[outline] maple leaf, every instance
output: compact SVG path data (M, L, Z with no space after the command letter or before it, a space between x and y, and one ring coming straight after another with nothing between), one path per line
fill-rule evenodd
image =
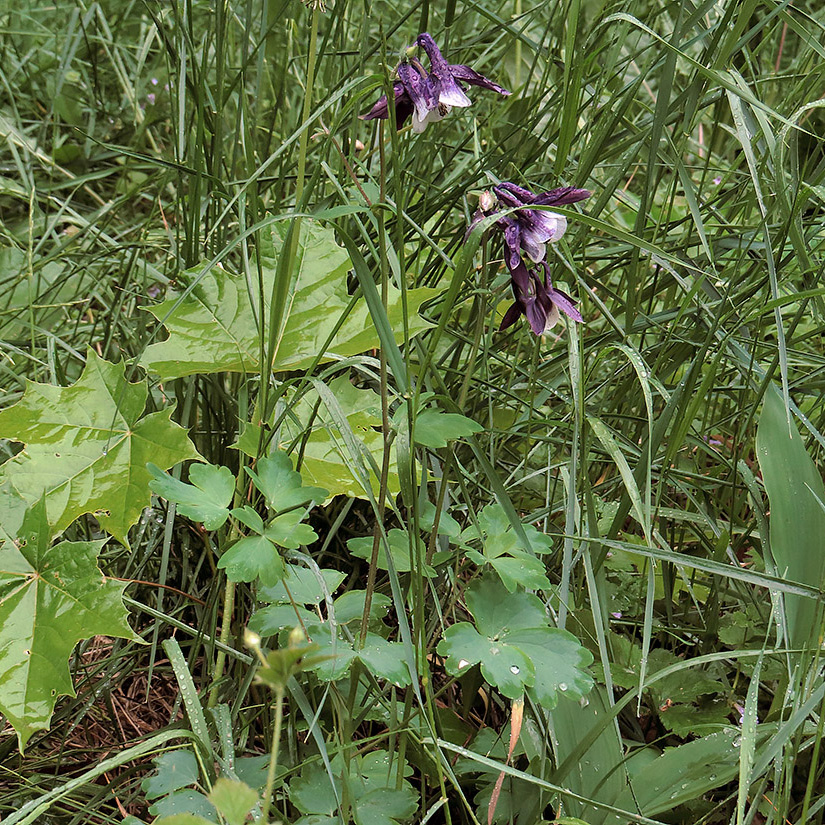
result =
M45 499L41 499L25 514L17 541L4 541L0 548L0 710L17 731L21 751L35 730L48 728L57 697L61 695L75 695L68 665L69 656L78 641L98 634L138 640L128 625L122 597L126 584L106 579L97 566L97 558L104 541L51 543L53 533L47 521Z
M260 319L268 317L268 308L261 314L257 281L251 290L245 278L209 264L200 264L184 273L184 278L197 283L188 295L174 295L160 304L145 308L170 330L168 340L148 346L141 362L147 369L165 379L195 374L228 371L251 373L260 371ZM296 250L292 289L287 299L286 323L272 369L278 371L309 368L343 315L347 314L320 362L357 354L379 346L379 338L364 298L353 301L347 290L347 275L353 265L347 253L336 243L333 231L307 219L303 221ZM274 224L269 239L263 239L260 263L265 301L269 301L278 273L278 262L286 230L283 225ZM406 300L409 336L417 335L432 326L417 314L422 303L440 293L437 288L408 289ZM404 327L404 303L399 289L389 286L387 313L399 343L402 339Z
M104 361L90 348L82 376L68 388L28 381L22 400L0 413L0 437L25 443L25 449L0 467L0 487L6 483L30 505L45 495L48 517L56 535L83 513L95 513L102 527L128 547L127 532L150 502L148 460L166 469L181 461L200 458L183 428L171 421L172 408L142 416L148 393L146 381L131 383L126 380L124 364Z

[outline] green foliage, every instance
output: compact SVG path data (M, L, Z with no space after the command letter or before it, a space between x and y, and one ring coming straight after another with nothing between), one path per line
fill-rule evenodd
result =
M460 539L465 544L480 542L482 553L468 546L465 551L468 557L479 566L488 565L493 568L509 592L514 592L518 586L539 590L550 590L550 583L545 574L545 566L541 559L525 551L502 507L497 505L488 505L478 514L477 521L462 532ZM534 553L542 554L550 552L552 548L551 541L530 524L523 524L522 528Z
M202 523L207 530L215 530L222 526L229 515L229 508L235 488L235 480L229 468L206 464L194 464L189 471L190 484L184 483L163 471L150 461L147 466L154 479L148 485L153 492L177 504L177 510L181 515Z
M147 461L151 461L165 469L178 462L199 457L183 429L171 421L172 408L142 416L148 395L146 382L128 383L124 365L105 362L90 348L82 375L70 388L29 382L21 401L0 413L0 437L24 443L26 448L0 467L0 477L7 479L16 492L31 505L45 495L49 522L58 534L82 514L94 513L102 527L124 544L128 544L127 533L149 501Z
M326 489L329 495L344 495L361 498L369 497L362 479L368 478L373 495L378 493L384 440L383 436L376 428L381 426L380 398L373 390L356 388L347 376L343 375L331 380L328 385L339 409L331 412L315 391L310 391L292 403L281 424L280 447L297 442L302 446L300 471L307 482ZM237 448L252 458L257 457L262 435L261 428L248 423L238 441ZM394 494L401 490L394 459L389 466L388 490ZM348 445L348 435L354 439L356 453ZM334 415L335 411L341 414L337 421ZM279 447L273 443L273 455ZM347 432L341 432L342 425Z
M770 550L778 575L819 588L825 585L825 559L820 538L825 532L825 489L820 472L811 459L777 389L772 385L767 388L764 405L757 433L757 454L770 504ZM803 647L811 641L812 635L818 637L823 616L821 603L812 598L786 595L784 599L789 646L796 648Z
M352 803L352 813L356 825L397 825L413 816L417 807L417 794L406 779L396 780L399 770L397 760L393 760L388 752L378 750L354 759L345 768L342 759L337 758L332 762L333 785L327 772L319 764L309 764L289 785L290 800L304 816L297 821L303 825L318 825L327 821L338 822L336 815L345 785ZM402 776L408 772L405 764Z
M592 661L592 657L570 633L549 626L545 610L537 597L523 592L510 593L492 578L487 577L476 582L468 589L466 597L467 605L475 623L461 622L448 627L438 647L438 653L446 658L445 665L450 674L459 675L472 665L480 664L484 678L512 700L522 696L527 689L543 707L554 708L560 692L576 698L586 695L593 686L593 679L585 669Z
M75 695L67 661L77 642L97 634L132 639L136 638L128 624L122 598L125 585L105 578L96 563L104 541L62 542L52 546L54 531L47 522L46 502L42 499L26 512L16 541L5 541L0 547L0 709L16 730L21 751L35 730L48 728L58 695Z
M263 282L247 282L244 276L228 273L222 265L201 264L187 271L183 277L190 289L148 309L171 333L166 341L148 346L141 363L164 380L193 374L231 371L249 373L261 370L262 337L267 333L260 328L261 306L259 295L264 294L263 308L268 309L275 286L286 231L282 222L274 222L262 244L260 260L252 262L251 271L258 267ZM336 242L332 231L315 222L305 221L297 244L288 299L289 306L283 331L278 334L277 351L270 364L273 371L305 369L315 363L364 352L378 346L378 337L363 299L352 304L346 292L346 274L352 265L345 251ZM404 330L404 308L410 336L422 333L429 325L417 315L420 305L438 294L438 290L423 288L407 291L405 300L398 289L390 287L388 315L396 331ZM323 347L343 319L328 347Z
M266 521L250 506L228 509L237 483L228 468L211 465L193 465L190 470L191 484L183 483L151 464L149 468L155 479L149 484L152 490L177 504L181 514L204 524L207 530L215 530L223 526L230 514L236 524L247 528L248 535L230 542L217 562L218 568L226 571L229 580L235 582L252 582L258 580L267 588L276 585L286 573L280 548L296 549L317 539L317 533L303 522L308 512L299 505L326 498L327 490L303 486L301 474L292 470L290 460L284 453L276 452L272 456L258 460L257 470L246 469L254 485L263 496L270 511Z
M9 825L120 821L123 806L175 823L480 821L506 825L620 825L645 818L674 823L818 822L823 810L822 552L823 377L825 193L822 16L815 4L616 2L537 5L486 0L460 8L449 2L303 5L295 2L82 3L55 21L55 5L34 0L4 17L0 161L0 557L13 563L0 598L0 696L9 654L24 646L16 598L39 591L51 571L67 582L83 567L127 580L132 623L151 644L91 642L69 659L76 698L57 703L48 730L15 754L13 728L0 724L0 819ZM512 292L498 227L465 231L487 188L506 179L540 192L568 184L593 191L586 203L558 208L569 228L547 251L548 278L574 297L583 318L534 337L524 318L500 331ZM472 106L454 108L422 133L361 120L404 55L428 61L414 40L426 28L453 65L467 64L511 90L510 97L468 86ZM148 798L139 783L171 743L190 742L199 770L191 783ZM49 534L88 549L55 554L44 578L15 542L44 495ZM590 661L567 630L593 655L593 690L573 698L555 682ZM52 630L68 645L79 607L72 603ZM504 653L534 668L525 676L497 666ZM121 362L150 366L150 381L136 383ZM83 634L118 627L99 618L81 621ZM162 512L150 489L179 506Z

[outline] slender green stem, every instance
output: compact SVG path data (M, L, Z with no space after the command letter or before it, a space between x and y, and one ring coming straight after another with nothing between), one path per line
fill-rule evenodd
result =
M227 579L225 588L222 621L219 641L224 646L230 646L231 627L234 609L235 583ZM215 707L217 703L219 683L223 675L227 655L224 648L219 648L218 651L208 703L209 708Z
M302 126L306 127L311 111L312 91L315 75L317 52L317 42L320 11L317 7L313 6L311 20L311 27L309 47L307 62L306 83L301 122ZM300 137L296 184L296 208L300 208L300 204L303 196L309 136L310 129L305 128Z
M283 715L283 707L284 693L282 689L276 689L275 716L267 777L263 795L261 821L266 825L269 821L269 811L272 799L277 767Z

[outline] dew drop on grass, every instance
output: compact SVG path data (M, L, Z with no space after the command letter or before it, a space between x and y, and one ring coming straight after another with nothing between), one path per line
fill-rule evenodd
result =
M568 686L566 683L562 682L558 685L559 690L564 691L568 690Z
M520 673L520 668L516 665L512 665L510 668L511 674L516 675Z

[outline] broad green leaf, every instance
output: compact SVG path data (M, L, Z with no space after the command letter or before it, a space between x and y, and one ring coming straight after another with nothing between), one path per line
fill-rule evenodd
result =
M125 545L128 531L150 501L148 461L152 461L164 470L181 461L200 458L183 428L171 421L172 408L141 417L147 398L147 382L127 383L124 365L105 362L90 349L82 376L70 388L29 382L20 402L0 413L0 437L25 443L25 449L0 467L0 483L8 479L15 491L31 505L45 495L49 522L58 533L83 513L94 513L103 528Z
M485 429L476 422L462 415L431 408L419 411L415 416L414 439L416 444L433 449L446 447L448 442L481 432ZM396 430L407 427L407 413L406 404L402 404L393 417L393 423Z
M440 515L438 522L438 533L452 539L457 539L461 532L461 528L459 524L448 512L444 511ZM432 502L428 501L424 503L419 514L419 522L423 531L431 531L435 524L436 507Z
M482 553L467 549L467 556L479 566L489 565L494 569L509 592L513 592L520 586L531 589L550 590L544 563L524 550L522 544L504 510L499 504L486 505L477 517L477 524L471 524L461 533L460 540L464 542L481 543ZM522 525L531 547L536 554L548 553L553 547L549 537L538 531L532 524L526 523Z
M335 621L339 624L346 624L352 621L360 621L363 614L366 598L366 590L349 590L334 600ZM370 617L378 621L386 615L392 600L383 594L374 592L370 605Z
M269 586L275 585L283 576L285 571L283 559L277 547L266 536L257 535L244 538L232 545L220 558L217 565L219 569L225 570L228 580L236 582L252 582L259 578L262 584Z
M286 448L292 443L303 443L308 429L309 433L303 448L301 475L307 483L328 490L331 497L340 494L366 499L367 494L355 469L354 459L330 414L313 389L292 406L289 414L281 423L281 443L273 447L273 454L279 447ZM353 434L363 444L379 473L383 456L383 435L376 428L381 426L380 397L370 389L360 389L354 386L347 376L341 376L329 382L329 388L343 412ZM256 457L261 435L260 428L248 423L237 443L237 448L251 457ZM388 479L388 491L395 496L400 489L393 448ZM367 466L373 493L377 494L380 480L377 472ZM291 456L297 462L297 451Z
M357 825L391 825L412 817L417 809L417 796L406 782L400 789L389 787L377 788L357 797L353 805L354 819Z
M287 572L278 547L296 549L317 539L317 533L308 525L301 523L306 514L304 510L293 510L275 517L266 525L258 513L248 506L231 510L232 515L257 534L243 538L227 549L218 561L218 567L227 571L228 578L232 581L253 582L257 577L264 586L275 586Z
M741 731L734 728L727 729L673 748L668 748L657 758L635 767L632 759L629 764L633 786L633 795L625 788L612 804L635 811L637 806L647 816L652 817L700 797L707 792L730 782L738 774L741 742Z
M413 816L416 812L418 795L406 779L401 780L400 788L396 785L397 768L386 751L374 751L356 761L358 768L357 772L351 771L349 779L352 791L354 820L359 825L392 825ZM411 772L405 762L403 776L409 776Z
M825 533L825 488L819 471L806 451L804 444L794 424L790 423L780 391L771 384L766 392L764 406L758 426L756 444L758 458L770 504L770 547L778 576L820 588L825 582L825 554L822 548L822 537ZM819 626L815 619L822 606L815 600L801 596L785 594L784 599L790 647L801 648L808 645Z
M217 812L206 796L195 789L182 789L161 798L149 807L149 811L152 815L160 817L170 817L189 814L197 818L195 822L202 818L211 823L217 822Z
M258 793L243 782L221 778L217 780L209 794L209 799L226 821L227 825L243 825L247 820L247 816L258 801Z
M391 765L387 752L380 751L349 760L348 773L344 774L343 761L339 756L332 760L332 772L335 779L335 789L331 783L329 776L320 764L311 764L306 766L299 777L294 778L289 784L290 800L305 816L298 822L311 823L337 822L338 800L342 794L344 782L348 785L354 821L359 825L394 825L413 816L417 808L418 795L406 779L402 780L399 788L396 784L396 765ZM405 764L404 774L409 773Z
M325 598L324 587L331 595L339 586L347 574L336 570L324 568L319 570L324 586L322 587L314 570L295 564L286 564L284 579L273 587L263 587L258 594L259 600L263 602L289 604L292 600L297 604L318 604Z
M549 626L542 603L533 595L521 592L509 593L497 580L485 578L469 587L466 598L467 605L475 620L476 627L465 621L447 628L438 647L438 653L446 658L445 667L453 676L462 673L471 665L480 664L483 677L509 698L516 699L529 688L539 703L548 708L555 707L559 693L581 698L592 688L593 679L584 669L592 663L593 657L570 633Z
M300 776L293 778L289 783L289 797L293 805L303 814L320 814L332 817L337 812L340 795L340 781L336 780L335 787L333 787L330 777L322 765L318 763L309 763L302 770ZM336 788L339 793L336 799Z
M360 660L374 676L387 680L399 686L409 685L412 681L404 658L404 648L402 642L390 642L374 633L367 633L363 649L354 650L352 643L339 637L334 640L330 637L328 624L316 624L314 628L310 628L313 640L319 645L318 653L329 658L317 665L314 670L318 678L327 681L340 679L356 659Z
M155 772L145 777L140 786L148 799L153 799L194 784L199 780L199 767L195 756L189 749L181 748L161 754L153 760L155 767Z
M278 545L290 549L297 549L301 546L314 542L318 537L313 528L309 525L302 523L302 519L307 515L304 510L294 510L277 516L268 523L265 529L264 534L269 540Z
M406 573L411 571L414 563L410 557L410 543L409 534L404 530L393 528L388 533L388 544L395 568L398 573ZM369 561L372 555L373 545L373 537L369 536L350 539L347 543L347 547L352 555ZM388 563L386 550L383 541L379 543L377 558L377 569L388 570ZM421 572L423 576L430 578L436 576L436 571L429 565L425 564ZM424 559L426 551L422 539L417 539L420 556Z
M281 512L312 501L323 502L329 495L327 490L315 487L304 487L301 474L293 469L291 461L283 451L274 451L270 456L259 459L254 470L245 468L258 490L264 495L267 505L272 511Z
M295 609L292 605L284 604L272 604L258 610L254 613L249 622L249 629L263 638L275 635L285 628L290 628L300 624L307 625L317 621L318 617L304 608L299 606Z
M197 284L187 297L172 295L166 302L147 308L170 332L168 340L148 346L141 364L164 379L196 374L229 371L251 373L260 371L260 322L268 323L268 312L261 313L257 282L251 290L244 277L230 273L218 266L199 265L185 273L183 279ZM297 245L284 332L272 368L275 372L308 368L322 351L321 362L358 354L379 346L379 339L364 300L358 298L325 353L322 347L351 302L347 289L347 275L352 266L348 254L336 243L333 231L305 218ZM264 242L260 260L265 306L268 310L286 229L282 223L274 223L269 240ZM411 337L431 326L417 314L422 303L438 294L437 289L423 288L407 290L408 324ZM398 342L402 341L404 326L401 292L390 285L387 312ZM254 261L249 271L258 271Z
M213 819L207 819L201 816L189 813L183 813L181 814L174 814L166 816L162 816L154 820L153 825L216 825ZM131 825L128 821L124 819L124 825Z
M126 620L127 614L122 599L125 584L106 579L97 566L97 557L105 541L51 543L52 533L47 522L45 502L41 499L25 516L17 542L6 541L0 548L0 710L17 732L21 750L35 730L48 728L57 697L61 695L75 695L68 665L69 656L78 641L97 635L136 639Z
M162 471L154 464L150 462L147 466L154 479L149 484L152 491L169 501L177 504L177 513L202 524L208 530L215 530L223 525L229 514L229 508L235 488L235 478L228 468L209 464L193 464L189 470L189 483L185 483Z

